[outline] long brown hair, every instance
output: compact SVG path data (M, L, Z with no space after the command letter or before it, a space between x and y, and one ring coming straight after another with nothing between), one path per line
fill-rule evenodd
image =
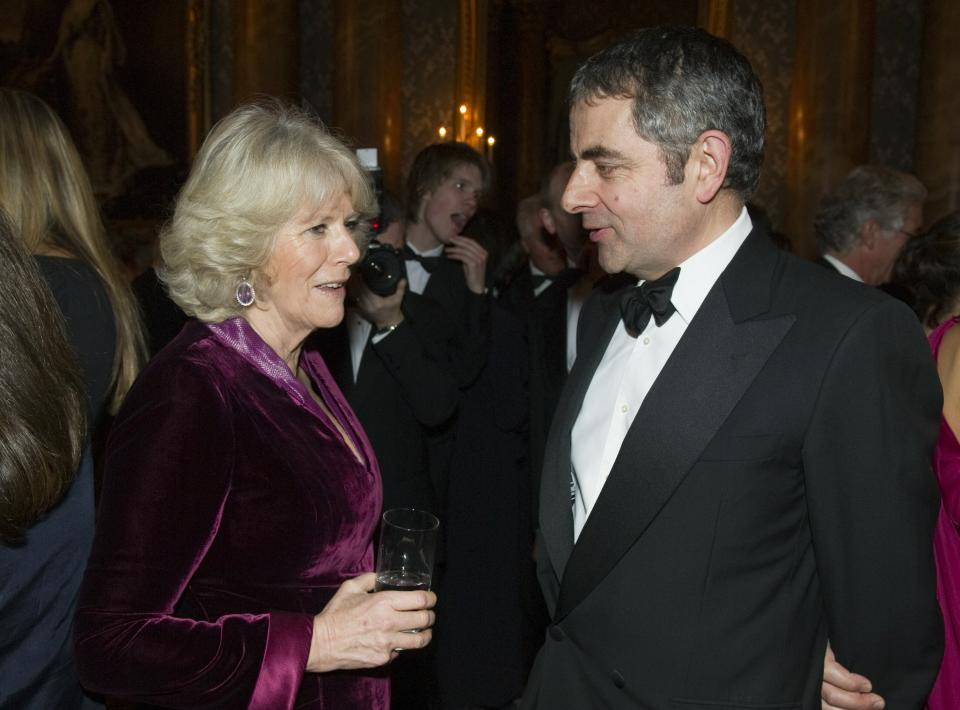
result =
M115 412L134 379L144 358L145 346L138 306L111 249L98 211L90 181L77 150L64 124L52 109L38 97L22 91L0 88L0 205L8 214L29 252L35 254L52 248L60 250L89 264L101 278L108 294L116 323L117 337L113 361L113 394L110 409Z
M899 256L894 268L892 281L906 296L909 303L924 326L931 330L956 311L960 305L960 211L955 211L942 218L922 235L908 242Z
M60 500L70 484L78 466L84 439L84 418L85 398L78 364L66 337L64 323L58 307L31 257L27 254L10 221L0 212L0 381L0 399L3 403L3 412L0 416L0 545L21 541L24 530Z

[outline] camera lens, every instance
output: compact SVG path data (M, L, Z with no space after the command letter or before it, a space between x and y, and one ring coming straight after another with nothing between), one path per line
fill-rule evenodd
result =
M369 245L365 256L358 267L365 283L372 292L382 297L393 295L396 291L399 282L405 275L404 261L401 252L388 245L373 240Z

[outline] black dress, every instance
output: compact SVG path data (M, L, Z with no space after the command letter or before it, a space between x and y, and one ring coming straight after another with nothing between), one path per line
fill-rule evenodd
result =
M23 710L68 710L82 706L83 698L72 659L72 627L77 592L91 546L94 523L93 468L88 437L78 474L62 501L27 531L24 545L0 547L0 708ZM35 259L65 317L68 339L76 352L82 371L88 404L88 422L93 422L102 410L109 391L116 334L113 315L105 289L93 269L80 260L40 256Z

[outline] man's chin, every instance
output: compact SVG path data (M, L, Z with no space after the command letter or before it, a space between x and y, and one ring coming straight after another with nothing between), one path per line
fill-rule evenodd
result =
M605 248L601 245L598 250L598 261L603 271L609 274L613 274L618 273L624 270L625 264L620 260L616 258L614 254L610 253L609 249Z

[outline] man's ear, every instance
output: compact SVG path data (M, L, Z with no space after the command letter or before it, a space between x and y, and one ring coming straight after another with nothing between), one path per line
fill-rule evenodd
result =
M692 167L696 186L695 197L702 204L706 204L713 200L721 188L724 182L732 153L732 144L730 139L724 132L717 130L708 130L701 134L691 149L691 154L688 164L688 170Z
M549 210L541 207L539 210L539 215L542 226L550 235L556 235L557 231L555 220Z
M417 208L417 223L423 223L427 203L432 197L432 191L426 191L420 196Z
M881 230L879 222L874 217L870 217L861 224L858 234L859 241L868 249L873 249L880 234Z

